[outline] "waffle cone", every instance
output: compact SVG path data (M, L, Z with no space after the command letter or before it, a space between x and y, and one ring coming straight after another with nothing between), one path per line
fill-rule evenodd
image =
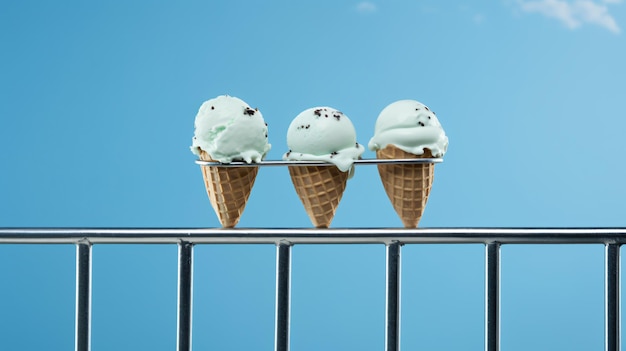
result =
M316 228L328 228L334 217L337 208L345 189L348 178L349 172L343 172L334 166L289 166L289 172L296 191L311 221Z
M386 192L395 210L406 228L416 228L421 218L426 205L434 177L434 163L425 163L423 164L379 164L378 168L381 179ZM421 158L432 158L431 150L425 149L424 155L417 155L406 152L393 145L389 145L383 149L376 152L378 159L398 159Z
M217 215L222 226L226 228L233 228L239 221L240 217L244 210L256 178L258 171L258 167L230 167L202 166L201 168L206 188L211 204ZM200 159L204 161L213 161L208 153L201 151Z

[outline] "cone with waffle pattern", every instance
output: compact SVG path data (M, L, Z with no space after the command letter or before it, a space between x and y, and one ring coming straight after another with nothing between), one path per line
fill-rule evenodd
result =
M369 149L376 152L378 159L413 159L442 158L448 149L448 139L435 113L428 107L419 101L406 99L396 101L386 106L380 113L376 121L374 135L368 144ZM431 189L434 176L434 164L430 161L423 161L427 163L379 163L378 170L385 190L395 210L406 228L416 228L422 217Z
M228 95L221 95L203 102L199 109L194 122L194 135L192 139L191 151L203 161L219 163L214 165L202 165L201 168L207 193L211 204L222 226L226 228L232 228L239 222L248 200L258 172L258 168L252 165L231 167L227 164L236 161L245 162L249 164L261 162L271 147L268 141L268 129L261 113L258 109L250 107L244 100Z
M406 228L416 228L421 218L426 205L434 177L434 163L420 163L418 164L379 164L378 169L385 190L392 204L394 209L399 216ZM431 150L425 149L424 155L417 155L406 152L391 144L384 148L376 151L377 159L397 159L432 158Z
M316 228L328 228L334 217L337 208L345 189L349 174L349 172L343 172L334 166L289 166L289 171L293 185L311 221Z
M248 200L258 172L258 167L230 167L202 166L201 168L208 196L212 206L219 219L222 226L226 228L232 228L238 223ZM201 150L200 159L204 161L214 161L207 152Z
M317 228L328 228L332 222L348 181L354 172L354 161L358 159L364 151L364 147L356 142L356 131L350 119L342 112L334 108L326 106L307 108L297 115L290 124L287 134L287 144L290 150L283 156L283 160L324 162L328 165L292 165L288 167L293 185L313 225Z

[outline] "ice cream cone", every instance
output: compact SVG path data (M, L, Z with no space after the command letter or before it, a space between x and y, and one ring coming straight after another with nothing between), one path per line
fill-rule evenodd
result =
M421 163L419 164L379 164L378 168L380 176L386 192L395 210L401 219L406 228L416 228L421 218L429 196L434 176L434 163ZM395 146L390 144L383 149L375 151L378 159L398 159L421 158L432 158L431 150L425 149L424 155L417 155L403 151Z
M348 178L349 172L343 172L334 166L289 166L289 171L291 178L297 193L304 206L307 213L311 221L316 228L328 228L334 217L337 208L345 189Z
M219 219L222 226L226 228L232 228L237 224L248 200L258 172L258 167L230 167L202 166L201 168L207 192L211 203ZM213 161L208 153L201 151L200 155L200 159L204 161Z

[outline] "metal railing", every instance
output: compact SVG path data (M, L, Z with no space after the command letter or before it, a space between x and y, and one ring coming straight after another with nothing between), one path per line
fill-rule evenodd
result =
M92 263L92 245L97 244L178 244L177 351L191 351L192 321L193 255L194 244L273 244L277 247L275 326L275 351L289 351L291 264L292 246L304 244L384 244L386 248L386 292L385 351L400 351L400 319L401 247L406 244L445 243L481 243L485 245L485 351L496 351L500 350L500 254L502 244L605 244L605 351L620 351L620 246L626 242L626 228L446 228L410 229L206 229L189 228L171 229L149 228L141 229L105 228L0 228L0 244L76 244L76 312L75 351L90 351Z

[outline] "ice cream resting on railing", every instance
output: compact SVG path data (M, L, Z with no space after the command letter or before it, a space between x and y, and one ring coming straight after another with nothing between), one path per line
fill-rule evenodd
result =
M230 228L237 224L244 210L260 166L266 164L276 165L279 161L263 161L271 146L268 142L268 128L260 111L235 97L223 95L202 103L195 120L195 129L191 149L199 158L206 189L212 205L223 227ZM331 107L324 106L310 108L303 111L292 120L287 133L287 144L289 149L283 156L283 165L287 165L295 189L313 225L318 228L326 228L330 226L348 181L354 175L355 165L368 160L360 160L365 148L357 142L355 127L345 113ZM385 107L379 115L375 127L375 132L368 145L369 149L376 152L377 160L369 160L378 166L379 174L386 192L405 227L414 229L422 216L432 185L434 174L434 164L440 162L448 148L448 139L434 112L422 103L412 100L400 100Z

